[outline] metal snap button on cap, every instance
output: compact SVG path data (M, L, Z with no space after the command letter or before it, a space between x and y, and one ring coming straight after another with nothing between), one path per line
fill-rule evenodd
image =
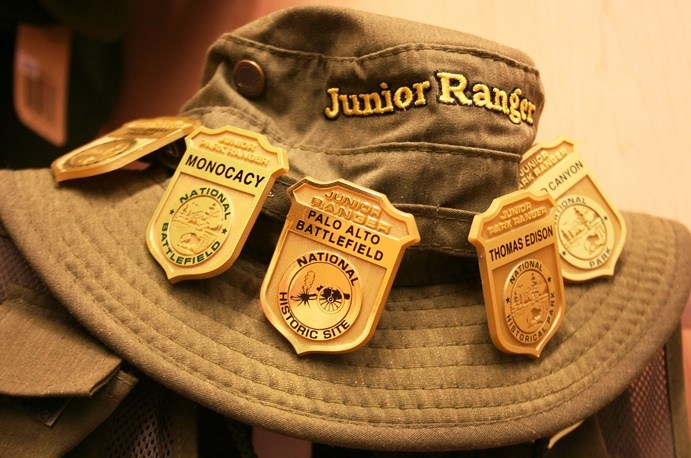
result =
M265 85L265 77L263 69L254 61L250 60L240 60L235 65L232 72L232 77L239 93L246 97L251 98L257 97L264 91Z

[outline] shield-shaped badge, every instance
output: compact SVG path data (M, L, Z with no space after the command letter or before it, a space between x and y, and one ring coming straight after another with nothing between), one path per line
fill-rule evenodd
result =
M286 150L271 145L263 135L230 126L218 129L201 127L186 138L187 148L149 224L147 242L150 252L164 269L169 280L174 283L180 280L215 276L229 268L238 256L276 178L288 171Z
M288 189L292 204L261 289L260 299L266 317L293 346L298 354L317 353L340 353L352 351L366 344L373 335L405 249L420 240L414 217L395 208L384 195L343 180L323 184L306 177Z
M557 202L556 223L564 279L572 281L583 281L602 276L612 276L625 242L626 228L622 215L612 204L590 173L572 141L560 137L551 143L533 147L523 156L520 167L520 186L535 193L546 192Z
M474 217L468 239L477 249L489 330L493 343L501 350L508 353L524 354L538 358L546 344L555 334L562 320L566 305L554 219L555 205L553 199L543 192L539 197L523 189L495 199L487 211Z
M98 175L119 169L141 158L181 139L190 133L200 125L199 121L180 117L169 117L132 120L119 128L93 141L58 158L50 165L56 181L61 181Z

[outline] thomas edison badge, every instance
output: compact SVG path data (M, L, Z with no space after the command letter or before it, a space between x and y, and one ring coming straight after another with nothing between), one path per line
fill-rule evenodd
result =
M496 347L505 352L539 357L546 344L555 334L562 320L566 305L564 288L557 245L557 236L554 221L555 204L548 194L537 196L525 190L520 190L495 199L488 210L474 217L468 239L477 249L485 304L490 335Z

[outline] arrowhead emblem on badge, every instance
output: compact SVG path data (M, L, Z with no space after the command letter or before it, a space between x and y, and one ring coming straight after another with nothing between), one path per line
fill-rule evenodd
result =
M468 239L477 248L486 311L490 335L496 347L507 353L525 354L534 357L539 357L546 344L555 334L562 320L566 305L564 288L557 245L557 237L554 221L555 203L548 194L537 196L525 190L520 190L495 199L487 211L474 217Z
M616 263L623 249L626 235L626 227L622 215L611 203L585 166L573 142L560 137L549 144L535 146L525 153L520 164L520 186L535 193L546 192L555 200L557 208L555 217L561 256L563 260L562 271L564 278L571 281L583 281L602 276L613 276Z
M229 268L238 256L276 178L289 170L285 150L271 145L263 135L229 126L219 129L199 128L185 139L187 148L149 224L147 242L149 250L165 271L169 280L174 283L181 280L215 276Z
M298 354L319 353L342 353L352 351L366 344L373 335L405 249L421 240L413 216L396 209L384 195L343 180L323 184L305 177L288 189L292 204L261 289L260 299L265 316L293 346Z

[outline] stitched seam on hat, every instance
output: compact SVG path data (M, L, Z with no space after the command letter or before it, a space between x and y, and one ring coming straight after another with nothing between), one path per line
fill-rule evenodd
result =
M176 342L172 341L168 336L162 334L156 329L152 328L146 323L141 320L137 316L137 320L153 330L157 334L161 335L163 337L179 346L181 346ZM77 254L72 251L72 248L64 239L61 233L61 238L63 239L63 243L70 249L75 257L79 260L81 259ZM198 333L212 340L211 337L195 329L193 330ZM82 230L81 226L76 227L83 235L88 236L88 234ZM110 314L110 310L106 310L106 312L119 322L122 322L111 313ZM104 226L100 219L99 221L103 229L108 233L108 228ZM222 369L227 370L227 369L209 360L209 362L217 366ZM137 291L144 299L146 299L153 304L153 302L144 296L141 292ZM186 349L185 350L205 360L202 356L190 351ZM254 340L258 340L250 336L240 333L245 337ZM116 301L123 305L125 305L116 298L111 296ZM120 274L119 272L114 272L121 278L126 281ZM165 359L169 359L164 353L160 353ZM227 348L232 351L234 350L224 345L223 347ZM312 379L321 381L321 379L315 379L312 377L307 377ZM73 274L73 275L76 280L78 276ZM235 374L237 375L244 378L241 374ZM167 314L170 316L174 316L175 315ZM182 322L183 321L175 317L177 319ZM137 338L138 341L142 339ZM89 237L85 237L86 240ZM128 327L123 325L124 327L126 328ZM427 348L426 346L422 348ZM174 359L170 361L175 361ZM293 375L298 375L297 373ZM231 330L233 329L227 328ZM155 351L159 352L158 350ZM240 313L242 312L237 312ZM235 331L238 332L240 331ZM502 386L504 385L499 385Z
M459 147L489 154L486 156L482 156L465 151L438 151L433 149L415 148L409 148L416 143L391 143L375 146L377 151L368 150L368 147L360 147L351 149L322 151L317 149L304 149L310 146L291 146L281 140L281 136L276 134L270 135L284 145L294 151L298 151L330 155L335 155L382 154L401 149L407 152L415 152L441 154L451 156L457 155L479 160L505 161L513 163L520 161L520 156L510 153L474 147ZM476 250L469 248L459 248L455 246L429 242L416 244L413 248L417 250L427 248L434 248L448 251L455 255L469 256L476 255ZM424 218L434 222L439 220L446 221L453 221L461 223L469 222L460 215L458 217L439 215L438 211L444 207L437 207L437 213L432 216L413 210L407 210L418 218ZM241 118L245 119L244 112L227 107L199 107L186 112L186 114L207 114L218 111L224 112L233 111ZM273 215L279 219L284 219L286 215L266 206L261 210L268 214ZM247 116L247 121L255 121L256 126L256 118ZM455 145L447 145L451 147L460 148Z
M298 146L290 147L298 151L318 153L327 155L344 156L367 154L381 154L394 152L407 153L427 153L451 156L463 156L472 159L501 161L518 163L521 158L518 154L465 146L440 144L438 149L455 148L463 148L458 151L438 150L430 145L421 145L409 142L403 142L399 143L392 143L348 149L338 149L322 150L304 149L310 145L304 147Z
M597 368L605 367L606 368L601 377L597 380L603 380L604 376L613 371L606 369L612 366L609 363L613 357L610 358L601 362ZM590 350L587 348L582 351L573 358L571 362L567 365L562 366L562 371L579 360L586 350ZM614 341L617 350L620 348L631 339L623 339ZM581 389L561 402L564 403L574 398L584 390ZM668 303L671 292L668 289L668 293L663 302ZM619 302L623 305L617 309L619 315L623 310L623 306L624 300ZM674 281L676 282L678 277L678 269L675 269L675 277ZM569 388L575 384L575 383L565 386L561 391ZM613 329L610 326L605 333L605 335ZM584 377L578 381L586 380L588 377ZM678 236L675 231L674 235L676 240ZM610 354L619 354L616 352L610 352ZM515 405L515 403L510 403L506 405ZM513 418L521 418L522 416L517 417L510 417Z
M605 379L607 375L613 372L613 368L616 364L612 364L612 360L615 360L620 357L620 349L626 344L630 343L631 337L639 333L629 332L623 339L614 339L610 344L614 351L609 351L610 357L603 360L597 366L591 373L600 372L600 376L596 378L600 382ZM561 367L562 371L568 367L576 363L592 347L586 347L576 354L568 364ZM619 319L625 307L626 298L623 296L619 302L620 306L616 309L617 319ZM561 403L564 403L573 399L586 389L583 387ZM612 331L612 326L609 326L601 336L597 336L595 340L600 340ZM662 303L669 303L669 299L671 294L671 289L667 289L667 293ZM641 258L648 259L649 257L648 253L654 250L648 245L646 245L647 253ZM590 381L592 378L587 375L578 380L582 382ZM630 279L640 285L640 279L634 276ZM674 269L675 272L674 285L677 281L677 269ZM631 292L631 288L627 288L626 293L632 296ZM575 384L573 383L563 388L565 389ZM678 234L674 233L675 240ZM659 270L655 273L661 274ZM604 367L604 370L599 370ZM588 324L584 322L583 325Z
M534 67L511 58L475 48L467 47L458 47L451 45L417 43L403 44L361 56L333 56L316 53L284 49L261 43L232 34L221 36L221 40L233 41L237 44L254 48L258 50L267 52L276 56L304 60L330 61L341 62L361 62L390 57L409 52L430 51L439 51L451 54L466 55L499 62L535 76L539 76L539 71Z
M101 309L110 316L112 320L120 324L122 329L126 329L129 334L136 340L142 343L157 354L163 359L171 363L187 374L196 374L205 380L218 386L232 388L232 385L224 383L223 380L217 380L208 375L186 366L162 351L156 346L150 344L133 331L117 316L112 313L107 307ZM290 391L275 387L259 381L251 379L243 375L204 357L200 354L190 350L146 322L137 315L132 315L140 325L144 326L157 335L188 353L211 364L225 372L229 372L245 380L262 385L271 390L289 394L293 394ZM285 370L271 364L245 355L235 349L223 344L216 344L243 357L253 359L259 363L278 370L282 370L295 376L304 377L317 382L326 382L336 385L351 385L345 382L337 382ZM176 316L166 311L167 316L175 319L188 329L212 341L215 339L198 329L190 327L182 320ZM272 344L258 340L254 337L224 326L228 330L239 334L248 339L267 345ZM77 261L81 263L81 258L72 250L71 246L60 233L63 243L70 250ZM155 307L155 302L140 291L134 290L141 298ZM376 389L391 391L416 391L420 388L405 388L393 390L389 388L376 387ZM125 304L108 291L104 290L112 300L125 308ZM343 405L341 401L318 399L320 402ZM81 278L70 267L66 266L75 280ZM90 234L84 231L79 225L77 228L87 240ZM436 389L464 388L457 386L442 386ZM127 279L123 278L119 271L112 271L126 283ZM87 286L87 294L96 299ZM433 348L438 346L429 346L415 347L418 348ZM101 223L101 227L108 233L108 228ZM458 367L458 363L454 363L447 367ZM208 318L213 319L202 312L198 312ZM470 367L481 364L465 364ZM250 319L254 319L236 310ZM249 397L245 399L259 400ZM362 407L377 407L375 405ZM407 407L400 410L410 410ZM378 367L366 365L364 367ZM243 396L250 396L243 392ZM244 270L241 266L235 267ZM430 409L439 407L429 407Z
M436 365L433 367L457 367L459 364L455 363L447 366L440 366ZM451 386L449 387L441 387L438 389L462 388L457 386ZM581 353L575 357L573 361L577 361L583 353ZM309 376L304 376L313 380L322 381L325 381L321 379L316 379ZM482 343L473 343L477 345L482 345L486 344L489 345L489 343L484 342ZM494 386L499 388L509 386L507 385L498 385ZM423 347L415 347L418 348L428 348L431 346L425 346ZM519 383L519 385L525 383L531 382L529 381ZM387 388L383 388L377 387L377 389L382 389L387 390ZM423 367L417 367L411 369L425 368ZM272 388L279 391L283 391L276 388ZM411 388L412 391L419 388ZM476 365L488 365L485 363L481 364ZM376 367L374 366L370 366L366 365L366 367ZM617 346L621 348L621 343ZM566 389L572 385L570 385L564 388ZM295 373L291 373L294 375L299 375ZM437 347L436 345L430 347ZM331 402L329 401L322 401L325 402ZM212 364L216 364L210 361ZM621 312L622 308L619 309ZM512 404L506 404L509 405L514 405ZM275 367L274 365L270 367ZM334 383L333 381L329 383Z
M319 154L341 156L390 153L392 151L399 151L403 153L414 152L467 157L471 159L501 161L499 162L519 163L522 156L518 153L476 147L448 144L438 144L438 149L431 144L424 145L420 142L404 142L380 144L371 146L361 146L350 148L338 148L320 149L316 146L307 144L301 145L291 145L277 129L268 128L261 131L289 150ZM230 106L212 106L208 107L196 107L182 112L186 116L196 115L201 116L211 114L230 114L241 118L255 127L259 130L261 129L260 121L255 117L244 111ZM443 150L450 147L453 151Z
M171 363L183 371L189 374L197 374L203 379L220 387L232 387L232 386L203 373L183 365L177 360L172 358L157 347L150 344L135 333L108 309L102 309L115 321L121 324L123 329L127 329L133 338L141 342L147 347L156 353L163 359ZM151 331L188 353L193 355L217 367L225 372L229 372L245 380L262 385L272 390L284 393L288 393L288 391L251 379L239 373L208 359L202 355L184 347L176 341L172 339L167 335L160 332L148 323L143 320L137 315L133 316L141 325L145 326ZM317 382L327 382L336 385L350 385L345 382L337 382L308 375L301 375L295 372L286 371L292 375L304 377ZM213 341L211 336L195 328L188 326L183 320L172 314L166 312L167 315L174 318L187 328ZM252 336L247 335L228 327L224 326L228 330L240 334L244 337L265 345L270 345L269 343L259 340ZM375 389L390 391L415 391L421 389L417 387L393 390L383 387L376 387ZM220 346L243 357L253 359L226 345L216 343ZM471 389L455 385L447 386L440 385L437 389L450 389L454 388ZM259 363L278 370L285 371L283 369L266 362L259 361L255 359ZM141 297L153 306L155 306L153 300L143 295L140 291L136 291ZM376 368L381 366L370 365L361 365L343 364L352 367L367 367ZM320 402L335 404L342 404L342 402L323 399L319 399ZM126 305L115 297L108 293L113 300L124 307ZM425 345L415 348L435 348L440 347L439 345ZM488 341L479 343L465 344L463 345L489 345ZM477 364L463 364L469 367L483 365L487 363L479 363ZM437 367L459 367L457 363L446 366L434 366ZM119 272L115 272L126 284L127 280L121 276ZM502 388L510 385L496 385L495 388ZM408 368L411 369L425 369L425 367ZM213 319L204 313L198 312L208 318ZM78 278L78 276L72 271L73 277ZM83 235L87 236L88 234L82 231ZM255 398L247 397L246 399L257 399ZM399 408L403 410L408 410L408 408ZM243 392L242 395L250 396ZM460 326L448 326L451 328ZM246 315L249 319L254 319ZM236 310L237 313L243 313ZM386 368L385 365L380 368Z
M664 300L667 301L671 292L672 291L668 291L667 297L668 298ZM677 279L678 281L678 276L679 274L677 273L674 278L676 282ZM674 233L675 239L679 238L678 237L678 234ZM348 422L346 419L344 422ZM358 424L360 423L362 422L358 422ZM29 225L30 227L32 226L30 225ZM258 401L261 402L261 400Z
M189 374L196 373L204 379L211 383L221 387L232 387L229 385L212 379L208 376L197 371L187 369L192 369L180 365L176 360L171 359L157 348L152 346L146 345L152 350L159 354L163 359L167 360L176 366L180 368L183 372L187 372ZM245 393L236 393L236 394L254 402L258 402L265 405L269 405L282 410L296 414L297 414L294 410L290 410L276 404L265 402L264 400L254 397L250 397ZM187 351L190 351L185 349L179 344L168 337L162 334L147 324L141 321L139 317L136 319L148 327L155 333ZM212 361L208 360L202 356L198 355L193 352L189 352L208 362L222 369L222 370L232 372ZM300 412L300 414L321 418L325 416L323 415L304 412ZM112 318L121 323L123 323L108 310L104 309ZM272 390L283 392L285 391L275 387L271 387L267 385L263 384ZM342 405L342 402L332 401L322 401L322 402ZM510 418L521 418L525 416L531 416L536 414L526 414L524 415L514 416ZM129 332L132 333L133 337L139 341L143 341L139 337L130 330ZM407 407L403 408L399 407L395 410L409 410L414 408L414 407ZM353 422L343 419L342 421L347 423L360 424L363 422ZM249 381L251 380L239 374L234 374ZM111 295L115 301L123 305L119 300ZM414 429L420 429L420 425L415 425ZM419 408L429 409L426 407L415 407L415 409L421 409ZM515 405L515 403L508 403L504 405ZM123 324L123 329L130 329ZM382 406L372 405L372 407L380 407ZM440 407L428 407L432 408L438 409ZM472 407L466 407L468 408L477 408L477 406ZM373 419L369 421L379 422ZM255 383L261 383L257 381L252 381ZM265 364L268 366L274 367L269 364ZM79 261L79 256L75 258ZM201 333L195 329L196 333ZM71 252L71 246L67 245L70 249ZM621 341L619 347L623 344ZM572 385L570 385L564 388L565 389ZM569 398L569 399L576 395L575 394ZM405 427L405 425L397 425L401 426ZM62 243L65 243L64 238ZM462 409L467 409L464 406ZM320 381L324 380L314 379ZM73 276L76 277L73 272ZM457 408L453 409L457 411ZM428 427L427 425L422 427ZM72 254L75 255L74 251ZM474 423L477 424L476 420ZM32 228L32 230L36 230Z
M414 247L419 250L425 248L441 249L455 255L477 255L476 251L467 249L454 247L452 246L435 243L419 243Z
M161 335L166 338L166 339L171 340L166 336L162 335L163 334L158 333L158 331L154 329L154 333L155 332ZM620 345L617 345L620 347L623 343L624 342L620 342ZM210 361L208 361L212 364L216 364L214 362ZM669 297L670 292L669 290L667 296ZM116 300L118 299L113 298L117 301L120 302L120 301ZM154 350L158 352L158 349L156 349ZM35 232L36 230L32 228ZM64 240L63 238L63 242L64 244ZM75 255L74 251L73 254L74 255ZM202 357L202 359L206 359L204 358ZM277 388L273 388L271 389L275 389ZM208 380L208 377L204 377L207 378ZM79 259L78 256L77 259ZM109 313L111 312L109 311L108 311ZM176 345L178 345L177 342ZM238 376L240 376L239 373ZM71 246L70 249L71 251ZM277 390L280 391L282 390ZM193 353L192 351L191 353ZM223 369L225 369L224 367ZM92 296L93 298L93 295ZM111 315L112 317L112 314Z

